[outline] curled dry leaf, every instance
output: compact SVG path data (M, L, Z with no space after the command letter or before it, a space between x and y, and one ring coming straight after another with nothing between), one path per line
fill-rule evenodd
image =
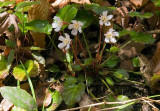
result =
M1 105L3 110L1 111L9 111L13 106L13 104L7 100L5 99L4 98L1 102Z
M92 3L88 0L56 0L55 2L51 4L54 8L58 7L61 8L66 5L73 2L73 3L84 4L85 3L89 4Z
M148 0L129 0L133 5L134 7L139 8L143 6L148 2L150 1Z
M14 40L18 37L20 36L20 31L18 25L18 20L16 16L11 14L8 14L7 12L3 12L5 13L0 14L0 20L3 20L1 24L0 23L0 27L1 31L0 29L0 34L6 33L6 37L7 35L10 39ZM13 24L15 31L13 32L9 32L8 27L9 27Z
M49 4L47 0L38 0L36 1L41 1L41 3L36 5L32 6L28 14L28 19L31 20L38 19L43 20L47 20L48 18L49 8ZM41 48L45 48L45 34L43 33L37 33L31 32L31 34L34 40L34 46L41 47Z
M36 91L35 89L36 100L39 107L42 107L43 106L44 98L45 100L45 104L44 104L46 108L49 104L50 104L52 99L51 95L48 90L48 87L42 83L39 82ZM46 95L46 99L45 97Z

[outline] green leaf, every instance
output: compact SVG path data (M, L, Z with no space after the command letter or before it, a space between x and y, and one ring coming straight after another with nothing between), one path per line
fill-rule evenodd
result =
M142 19L143 19L147 18L145 19L150 18L153 16L153 13L146 13L142 14L138 12L131 12L130 11L129 16L134 17L138 17Z
M14 59L14 54L15 50L13 49L12 49L9 54L7 61L7 69L9 70Z
M153 74L153 76L151 77L151 81L150 85L151 83L150 87L153 89L155 89L159 88L160 75L160 74Z
M2 93L3 98L9 101L15 105L17 107L23 108L27 110L32 111L36 109L37 107L37 105L35 101L30 94L28 94L25 90L15 87L3 86L5 87L1 87L0 89L1 95Z
M31 60L27 60L29 61L26 61L25 66L26 69L28 74L29 74L30 77L34 77L38 75L39 73L39 64L35 61ZM17 65L17 66L13 68L13 76L17 79L21 81L26 81L27 79L27 77L25 71L22 66L23 65Z
M152 44L155 40L152 36L151 34L139 33L137 33L133 31L130 33L132 40L134 40L136 42L147 43L148 44Z
M129 75L126 70L122 69L118 69L115 73L113 73L114 76L119 79L123 80L127 80L129 77Z
M81 71L82 69L80 65L76 64L72 64L71 66L73 71Z
M0 2L0 7L5 7L11 5L12 5L16 2L14 1L2 1L4 2Z
M94 58L87 58L86 60L85 58L84 64L86 65L90 65L94 62Z
M160 5L160 0L151 0L155 5L159 7Z
M75 20L83 22L83 28L85 28L89 26L93 21L94 17L90 12L89 14L89 11L82 9L80 11L79 9L76 17Z
M56 91L55 90L52 94L51 92L52 98L52 102L50 107L45 110L47 111L52 111L56 109L61 103L62 102L62 98L60 92Z
M60 71L58 66L54 64L48 68L47 71L52 72L59 72Z
M64 90L62 95L64 100L67 105L71 107L72 106L77 102L79 102L81 98L82 95L84 94L85 86L83 83L78 83L80 84L75 85L77 84L71 84L64 87Z
M114 84L114 82L111 77L106 77L106 79L105 77L106 81L108 84L113 86Z
M5 9L7 8L0 8L0 13L1 13L7 10Z
M59 12L55 15L59 17L64 21L70 23L72 19L73 20L76 16L78 8L77 10L74 6L70 5L66 5L66 6L59 10Z
M113 53L118 52L119 48L115 46L111 46L113 47L110 47L110 50L106 49L106 50L110 52L115 52Z
M119 37L117 38L119 38L127 34L130 34L130 31L126 30L121 30L123 31L119 31Z
M17 4L17 6L15 10L17 11L23 8L26 8L27 6L27 8L32 6L33 5L42 3L39 1L24 1L26 2L21 2Z
M26 111L28 110L24 109L14 106L11 110L12 111Z
M52 27L47 20L34 20L30 21L30 22L25 24L26 29L31 30L34 32L36 32L50 34L52 30Z
M119 61L119 60L116 56L112 56L106 63L105 66L112 68L116 66Z
M107 10L108 11L112 11L116 10L116 7L103 7L98 4L93 3L91 4L84 4L84 8L87 10L91 10L97 14L103 13L102 12Z
M7 68L7 60L4 56L0 55L0 79L5 79L9 74L8 70L9 71Z
M134 67L140 67L140 62L138 58L139 57L136 57L132 59L132 63Z
M76 78L72 76L68 76L67 78L66 76L66 79L64 83L64 86L68 87L68 86L76 83L77 81L77 79Z
M16 47L16 43L10 40L6 39L5 38L5 43L7 47L15 48Z
M81 75L77 77L77 80L80 82L84 82L85 81L85 77L82 75Z

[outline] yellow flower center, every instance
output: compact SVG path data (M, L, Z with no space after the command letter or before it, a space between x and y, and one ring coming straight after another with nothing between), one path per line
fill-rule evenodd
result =
M69 39L66 39L62 42L66 45L69 43Z
M74 26L75 29L78 29L80 27L79 24L80 23L75 23Z
M113 36L113 34L111 33L107 33L106 37L108 38L112 38Z
M61 26L62 22L61 21L57 21L59 26Z
M105 22L108 20L106 16L102 16L101 19L104 23Z

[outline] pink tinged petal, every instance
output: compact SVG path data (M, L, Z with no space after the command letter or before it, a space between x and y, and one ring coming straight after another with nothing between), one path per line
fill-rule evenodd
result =
M60 31L60 29L62 28L58 27L57 28L53 30L56 32Z
M100 25L103 25L103 21L101 19L99 22Z
M77 35L77 30L73 29L71 32L72 35Z
M54 23L56 22L52 23L52 28L54 28L58 27L58 23Z
M75 23L77 23L77 21L75 20L70 21L74 24Z
M104 16L107 16L108 12L109 11L106 11L102 12L103 17Z
M114 31L112 27L111 29L110 27L109 32L113 32Z
M66 46L65 45L64 43L60 43L59 45L58 43L58 47L61 49L62 49Z
M68 27L68 29L73 29L74 28L73 24L70 24Z
M113 36L114 36L118 37L119 35L119 33L117 32L113 32Z
M70 41L70 37L66 32L65 35L66 39L69 39Z
M108 20L105 24L105 26L110 26L111 24Z
M113 18L113 15L108 15L107 18L109 20Z
M66 48L64 49L67 50L70 48L70 44L67 44Z
M109 39L107 38L105 38L105 42L108 43L109 43Z
M110 40L112 43L116 43L116 39L114 38L110 38Z
M59 36L59 39L57 40L63 41L66 39L62 36Z

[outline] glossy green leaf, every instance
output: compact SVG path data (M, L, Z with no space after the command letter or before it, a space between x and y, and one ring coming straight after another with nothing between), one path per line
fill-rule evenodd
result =
M17 11L23 8L27 7L31 7L33 5L42 3L39 1L25 1L23 2L18 3L16 9L15 10Z
M153 15L153 13L146 13L142 14L138 12L131 12L130 11L129 16L134 17L138 17L142 19L149 18L151 18Z
M82 70L81 66L77 64L72 64L71 66L73 71L78 71Z
M52 98L52 102L49 108L46 109L46 111L53 111L60 105L62 101L62 97L60 93L61 92L55 91L52 93L51 92Z
M139 33L133 32L133 31L130 33L132 40L136 41L134 42L139 42L148 44L152 44L155 40L152 36L151 34Z
M10 40L6 39L5 38L5 43L7 47L15 48L16 47L16 43Z
M75 20L83 22L83 28L85 28L89 26L93 21L94 17L90 12L89 14L89 11L82 9L80 11L79 9L76 17Z
M88 85L92 84L94 80L93 76L90 76L86 78L86 82L87 80L86 85Z
M0 8L0 13L1 13L7 10L5 9L7 8Z
M54 64L50 66L47 70L47 71L52 72L59 72L60 70L58 66Z
M35 101L29 93L28 93L24 90L17 87L13 87L6 86L2 87L0 89L1 95L2 93L3 98L9 101L15 105L17 107L23 108L30 111L34 111L37 107L37 105Z
M68 76L67 78L66 76L66 79L64 83L64 86L68 87L69 85L76 84L77 80L76 78L72 76Z
M106 79L105 77L106 81L108 84L113 86L114 84L114 82L111 77L106 77Z
M78 8L77 10L74 6L70 5L66 5L66 6L59 10L57 14L55 15L59 17L64 21L70 23L72 19L73 20L76 16Z
M5 79L9 74L9 70L7 68L7 60L4 56L0 55L0 79Z
M94 58L87 58L86 60L85 58L84 64L86 65L90 65L94 62Z
M138 58L139 57L136 57L132 59L132 63L134 67L140 67L140 62Z
M9 54L8 58L7 59L7 69L9 70L11 66L14 59L14 54L15 50L13 49L12 49Z
M34 20L30 21L30 22L25 24L25 28L29 30L33 30L31 31L36 32L50 34L52 30L52 27L47 20Z
M115 46L111 46L113 47L110 47L110 49L105 49L110 52L115 52L113 53L118 52L119 48Z
M0 0L0 7L5 7L11 5L12 5L16 2L14 1L5 1L1 2Z
M75 84L65 85L64 90L62 95L64 100L67 105L71 107L72 106L76 103L80 101L82 95L84 94L85 86L83 83L78 83L77 85Z
M119 31L119 37L117 38L119 38L125 35L130 34L130 31L126 30L121 30L123 31Z
M119 61L119 60L116 56L112 56L106 63L105 66L112 68L116 66Z
M115 73L112 74L117 78L120 79L124 80L122 79L127 80L129 77L129 75L126 70L122 69L118 69Z
M159 7L160 5L160 0L151 0L155 5Z
M22 66L23 65L17 65L17 66L13 68L13 75L15 78L16 79L22 81L26 81L27 79L25 72Z

